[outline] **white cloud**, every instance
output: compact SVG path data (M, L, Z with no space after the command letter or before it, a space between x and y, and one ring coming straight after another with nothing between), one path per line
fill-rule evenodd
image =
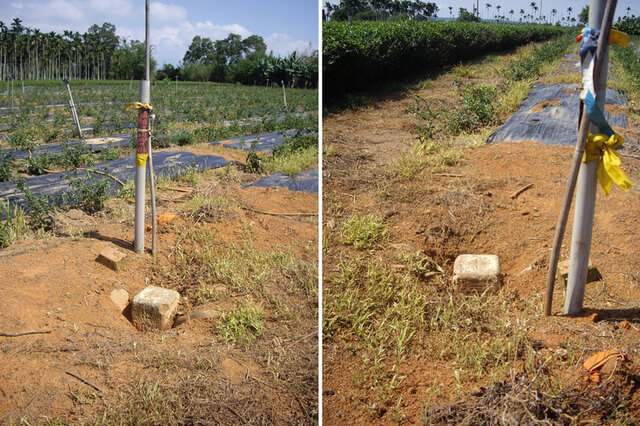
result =
M272 50L277 55L286 56L295 51L303 52L301 51L309 50L310 46L309 42L298 40L287 34L279 33L273 33L264 39L267 46L268 50Z
M244 38L253 35L251 31L239 24L219 25L212 24L209 20L204 22L197 22L194 29L195 31L194 35L198 34L204 37L208 37L214 40L225 38L231 33L238 34Z
M154 55L160 66L164 63L170 62L175 63L183 57L191 42L193 37L197 35L215 40L226 38L231 33L238 34L245 38L253 34L250 30L239 24L217 25L209 21L195 23L195 25L184 19L176 25L166 25L158 29L152 28L151 33L152 44L155 46ZM119 35L123 35L118 30Z
M87 10L87 15L92 17L97 22L104 22L105 17L112 17L128 16L132 14L133 9L132 0L88 0L85 5L81 5Z
M159 2L154 2L150 4L150 13L152 21L150 22L154 22L181 21L187 19L188 15L187 11L180 6L171 4L166 4Z

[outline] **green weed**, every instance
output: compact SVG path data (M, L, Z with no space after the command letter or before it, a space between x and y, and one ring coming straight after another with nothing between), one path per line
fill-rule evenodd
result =
M19 206L11 205L7 200L0 200L0 227L0 248L6 248L18 239L27 230L26 217L23 210Z
M250 301L242 305L237 306L229 313L223 314L220 319L220 323L218 329L225 340L236 343L244 343L249 344L262 335L264 324L264 314L261 308L252 304Z
M379 217L370 214L365 216L359 216L355 215L346 220L343 226L342 237L343 244L352 245L357 249L367 249L373 247L373 245L387 235L387 231Z

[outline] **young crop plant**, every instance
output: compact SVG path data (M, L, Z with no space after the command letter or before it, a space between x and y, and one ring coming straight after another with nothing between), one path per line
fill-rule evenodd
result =
M59 155L51 154L47 151L42 151L38 156L34 155L30 156L27 160L26 166L26 170L27 174L32 175L41 175L45 174L54 167L59 164L60 160Z
M435 121L440 117L440 111L433 110L430 102L414 94L414 107L408 110L408 111L413 113L414 116L420 120L420 124L416 125L420 136L420 141L424 142L433 138L435 134L436 128Z
M79 167L88 166L92 166L94 163L93 151L85 142L74 144L75 145L63 144L61 150L61 154L59 158L59 165L67 170L72 170Z
M374 244L382 239L387 235L387 231L379 217L370 214L365 216L359 216L355 215L346 220L343 226L342 239L344 244L351 245L357 249L367 249L372 248Z
M256 153L255 149L253 148L247 153L245 171L249 173L255 173L259 174L264 172L264 159L260 155Z
M93 214L103 209L105 204L109 197L110 181L105 178L99 178L87 171L85 176L77 176L70 180L71 191L66 193L64 196L70 205L78 207L89 214Z
M0 153L0 182L4 182L9 181L13 178L14 169L13 160L13 155L6 153Z
M51 229L55 223L56 215L56 209L59 203L57 199L50 196L34 193L30 189L26 181L22 179L15 181L17 187L24 195L25 205L25 209L29 218L29 224L32 229L45 231Z
M112 142L109 142L106 147L99 152L97 156L98 161L102 162L115 160L121 158L126 154L123 148L113 146Z
M495 89L490 86L478 86L468 85L463 89L462 101L463 105L452 112L447 123L450 131L454 134L473 131L480 127L490 124L495 120L497 110L496 105L497 93Z

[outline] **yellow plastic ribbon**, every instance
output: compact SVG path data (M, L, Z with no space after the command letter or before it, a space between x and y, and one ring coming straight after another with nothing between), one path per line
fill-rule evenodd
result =
M582 160L584 162L588 162L596 160L600 160L597 171L597 175L600 183L605 193L609 196L611 185L612 181L624 191L630 188L633 184L620 168L621 162L620 157L614 148L618 147L624 143L624 139L621 135L615 134L609 137L603 134L595 134L589 133L587 137L584 154Z
M136 154L136 166L139 167L145 167L147 162L148 154Z
M128 104L125 106L125 110L129 110L134 108L140 110L140 109L153 110L153 107L149 104L147 103L136 102Z
M609 44L615 44L620 45L624 47L628 47L630 43L629 35L623 32L614 29L610 29ZM576 42L578 42L582 39L584 32L584 27L580 34L576 39Z

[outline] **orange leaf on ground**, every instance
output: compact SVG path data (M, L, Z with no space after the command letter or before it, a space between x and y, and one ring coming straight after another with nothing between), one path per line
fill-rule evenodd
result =
M592 372L598 369L604 365L608 361L619 357L624 359L624 356L617 350L611 349L609 350L600 352L595 354L590 357L583 363L583 367L588 371Z

